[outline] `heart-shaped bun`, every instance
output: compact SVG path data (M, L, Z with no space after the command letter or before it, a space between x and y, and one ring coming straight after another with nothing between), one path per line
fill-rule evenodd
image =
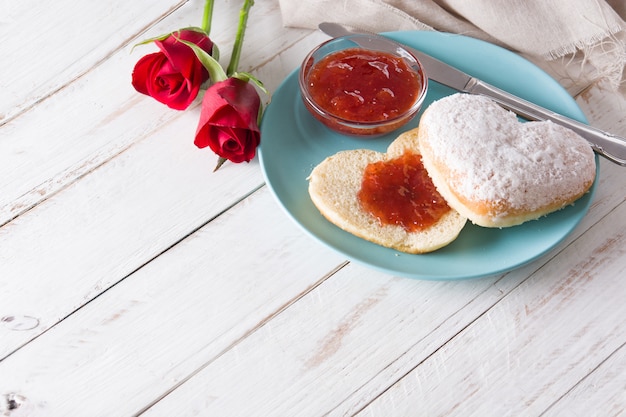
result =
M424 164L438 190L449 205L476 224L485 227L504 227L517 225L529 220L536 219L571 204L589 190L595 178L596 169L594 154L589 144L581 137L571 130L551 122L519 122L515 114L504 109L487 97L465 94L454 94L432 103L424 112L419 125L419 141Z
M432 225L418 231L407 231L402 225L381 223L379 219L364 209L358 197L368 165L382 161L389 161L402 156L407 151L419 155L417 128L402 134L389 146L386 154L366 149L343 151L327 158L314 168L309 178L309 193L312 200L323 216L340 228L362 238L383 246L409 253L426 253L440 248L455 240L467 220L451 209Z

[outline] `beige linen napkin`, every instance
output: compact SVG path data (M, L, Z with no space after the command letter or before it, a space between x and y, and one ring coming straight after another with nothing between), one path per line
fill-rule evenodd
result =
M485 40L500 45L523 55L550 73L570 91L583 89L599 80L608 80L611 86L626 91L626 22L626 1L620 0L386 0L279 0L284 24L288 26L315 28L321 21L331 21L372 31L419 30L436 30L461 34Z

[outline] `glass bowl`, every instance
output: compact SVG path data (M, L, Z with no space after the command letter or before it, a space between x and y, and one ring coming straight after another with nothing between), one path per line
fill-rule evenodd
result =
M344 134L365 137L373 137L388 133L401 127L414 118L420 109L425 98L428 86L428 81L421 64L415 56L401 45L378 35L355 34L329 40L314 48L303 61L299 75L299 85L303 101L308 111L318 120L334 131Z

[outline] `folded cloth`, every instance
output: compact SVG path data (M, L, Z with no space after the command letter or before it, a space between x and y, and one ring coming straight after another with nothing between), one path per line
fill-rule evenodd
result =
M612 87L626 89L626 4L623 0L528 0L511 2L502 0L364 0L279 0L284 26L315 28L320 22L330 21L371 31L422 30L434 30L461 34L492 42L523 55L548 71L570 90L582 89L599 80L608 80Z

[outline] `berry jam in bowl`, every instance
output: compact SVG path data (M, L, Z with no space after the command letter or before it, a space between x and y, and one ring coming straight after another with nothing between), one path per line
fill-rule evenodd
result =
M397 43L375 35L354 34L329 40L321 44L308 54L301 66L299 76L299 86L305 106L314 117L331 129L343 134L366 137L379 136L399 128L415 117L420 109L426 95L428 81L420 62L414 55Z

